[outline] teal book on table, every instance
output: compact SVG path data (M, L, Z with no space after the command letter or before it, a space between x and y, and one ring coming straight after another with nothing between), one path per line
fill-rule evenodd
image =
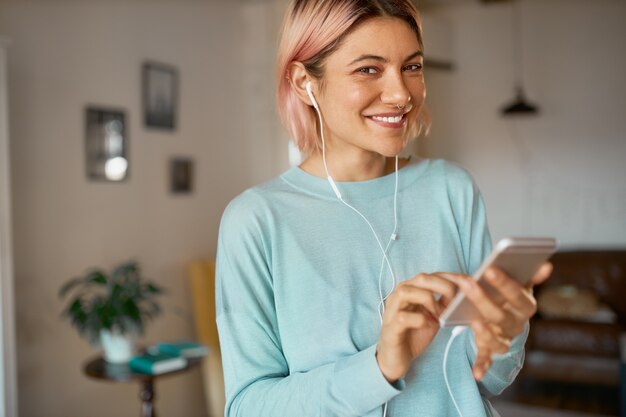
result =
M208 347L199 343L188 341L179 341L177 342L161 342L149 348L150 353L162 353L174 356L179 356L190 359L193 358L200 358L206 356L208 353Z
M144 373L150 375L156 375L185 368L187 364L187 360L183 357L171 355L163 353L154 353L146 352L146 353L132 357L129 363L129 367L134 371Z

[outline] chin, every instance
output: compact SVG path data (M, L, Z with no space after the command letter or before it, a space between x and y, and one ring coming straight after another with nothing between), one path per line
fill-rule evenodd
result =
M393 142L388 143L376 150L375 151L380 154L386 157L394 157L398 155L403 151L404 151L408 144L408 140L404 138L393 139Z

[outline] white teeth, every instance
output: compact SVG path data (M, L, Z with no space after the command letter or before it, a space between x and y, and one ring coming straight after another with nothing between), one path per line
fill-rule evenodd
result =
M401 114L400 116L392 117L388 117L372 116L372 119L379 121L381 121L387 123L399 123L402 119L403 116Z

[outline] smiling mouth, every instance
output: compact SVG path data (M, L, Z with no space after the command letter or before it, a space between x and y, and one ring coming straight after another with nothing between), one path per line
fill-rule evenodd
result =
M398 128L404 126L407 116L406 118L407 112L402 114L398 114L394 115L389 114L387 115L380 115L367 116L365 117L375 122L379 125L386 127Z
M401 115L388 117L382 116L370 116L370 118L376 121L380 121L386 123L400 123L404 117L404 114Z

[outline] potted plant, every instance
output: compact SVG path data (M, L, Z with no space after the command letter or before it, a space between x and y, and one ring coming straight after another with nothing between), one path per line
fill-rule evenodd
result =
M105 361L119 363L128 361L133 354L134 338L144 332L146 323L160 314L161 309L157 299L164 291L161 287L142 278L138 264L134 262L128 262L117 266L109 275L99 269L90 271L86 275L71 279L60 288L59 295L62 299L69 297L63 316L68 318L79 333L95 346L103 345Z

